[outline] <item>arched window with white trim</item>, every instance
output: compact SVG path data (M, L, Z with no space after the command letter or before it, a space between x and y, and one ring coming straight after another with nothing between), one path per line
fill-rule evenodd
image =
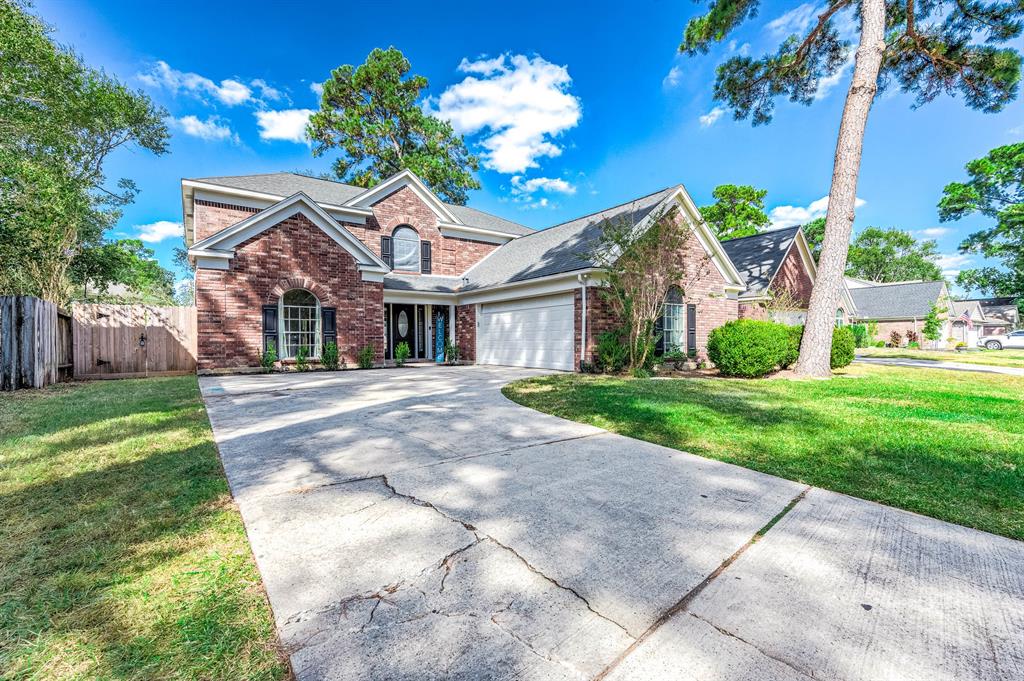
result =
M310 291L303 289L292 289L283 294L279 301L279 317L281 321L279 335L279 355L281 359L295 359L298 355L300 348L305 348L308 359L318 358L320 354L320 321L321 317L320 302Z
M845 312L843 308L838 308L836 312L835 319L835 327L840 328L844 326L845 322Z
M407 225L400 225L392 232L393 252L393 269L398 270L420 272L420 238L417 232L411 227Z

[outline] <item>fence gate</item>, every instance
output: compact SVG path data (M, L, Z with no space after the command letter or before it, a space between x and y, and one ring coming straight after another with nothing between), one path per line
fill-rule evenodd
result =
M141 305L75 304L73 308L73 326L74 374L76 378L123 378L167 374L193 373L196 369L196 309L192 307L165 307Z

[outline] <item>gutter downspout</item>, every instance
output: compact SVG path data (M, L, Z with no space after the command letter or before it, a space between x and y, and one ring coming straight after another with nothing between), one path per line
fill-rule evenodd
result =
M587 275L581 274L577 277L581 285L581 336L580 359L581 365L585 360L585 354L587 346L587 282Z

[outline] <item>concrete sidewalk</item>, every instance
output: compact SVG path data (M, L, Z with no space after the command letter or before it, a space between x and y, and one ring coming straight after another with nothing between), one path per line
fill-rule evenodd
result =
M1020 679L1024 672L1024 544L557 419L516 405L500 395L502 384L541 372L490 367L445 367L330 374L203 378L201 384L233 493L239 503L281 634L298 679Z
M993 373L1024 377L1024 368L1020 368L944 361L924 360L905 358L892 358L864 357L858 356L854 361L859 363L868 364L924 368L987 373Z

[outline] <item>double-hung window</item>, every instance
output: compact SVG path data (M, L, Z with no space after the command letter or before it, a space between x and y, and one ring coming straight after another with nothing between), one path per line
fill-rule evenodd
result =
M686 346L685 304L666 302L664 306L663 327L663 338L664 352L685 352Z

